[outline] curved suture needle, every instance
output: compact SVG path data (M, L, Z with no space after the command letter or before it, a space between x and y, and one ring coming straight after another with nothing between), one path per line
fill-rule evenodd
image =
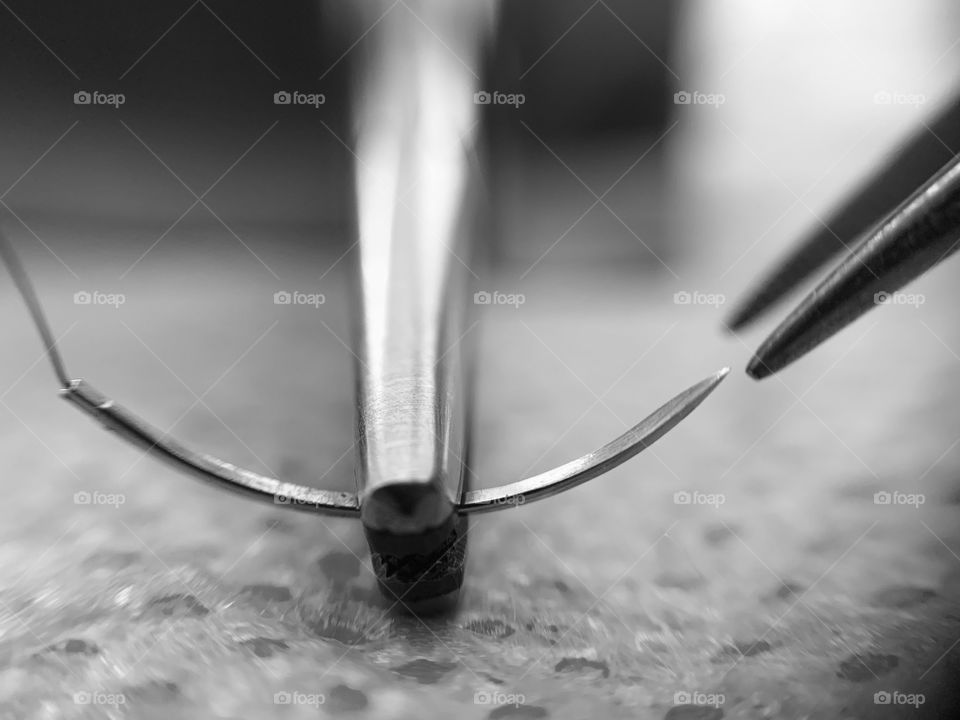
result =
M662 437L678 424L708 397L730 371L726 368L689 388L672 399L625 433L597 450L541 474L496 488L471 490L466 493L459 510L464 513L479 513L522 504L545 498L581 484L607 472L638 454Z
M312 488L261 475L210 455L193 451L102 394L82 380L71 379L32 283L5 235L0 232L0 253L41 337L64 398L76 407L128 441L206 482L256 499L302 511L325 515L359 517L360 507L356 494ZM493 511L548 497L588 481L625 462L653 444L693 411L720 383L729 370L725 368L679 394L625 433L597 450L548 471L526 479L493 488L468 490L463 496L457 512L468 514Z

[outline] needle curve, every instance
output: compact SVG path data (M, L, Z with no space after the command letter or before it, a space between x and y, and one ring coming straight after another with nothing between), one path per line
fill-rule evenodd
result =
M61 385L61 396L114 432L153 455L191 473L200 480L259 500L310 513L337 516L359 516L359 503L355 494L314 488L282 481L247 470L210 455L193 451L154 427L132 412L119 405L83 381L70 378L56 344L56 340L31 282L7 238L0 232L0 252L40 334L56 376Z
M467 491L458 510L461 514L489 512L535 501L551 496L586 482L601 475L634 457L662 437L678 424L709 396L729 372L729 368L725 368L679 394L625 433L598 449L546 472L512 483L494 488Z

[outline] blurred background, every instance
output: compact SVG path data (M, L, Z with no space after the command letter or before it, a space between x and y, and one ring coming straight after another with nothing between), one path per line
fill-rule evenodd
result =
M317 716L318 707L277 707L276 692L321 693L324 713L404 718L456 712L465 717L669 717L949 717L957 706L960 464L960 339L956 266L948 263L912 286L923 305L881 307L776 378L757 384L743 376L743 365L786 307L738 337L722 331L737 295L958 90L960 7L948 0L843 2L530 0L501 3L484 62L469 68L483 91L515 98L480 106L492 266L477 273L481 288L524 296L523 305L476 307L479 380L472 467L479 485L496 485L552 467L608 441L677 392L726 364L734 371L714 397L653 449L601 479L547 503L482 517L472 526L472 564L458 615L428 622L398 618L378 604L360 527L292 515L201 487L119 443L61 402L25 310L7 279L0 281L0 474L5 500L0 506L0 704L11 717L169 717ZM429 3L302 2L45 3L0 1L0 216L37 286L71 370L189 444L259 471L320 487L353 487L353 411L349 320L353 233L351 97L359 63L384 17L400 16L421 43L443 42L430 27ZM275 306L277 291L320 294L315 305ZM923 495L921 506L876 504L883 492ZM921 704L876 703L876 693L923 693ZM127 706L76 702L77 692L127 697ZM677 491L724 502L684 503ZM469 55L447 46L451 64Z

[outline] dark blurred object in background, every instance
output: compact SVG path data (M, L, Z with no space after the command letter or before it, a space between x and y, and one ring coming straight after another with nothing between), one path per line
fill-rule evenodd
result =
M75 4L53 4L11 0L0 11L0 94L5 100L0 111L0 189L15 226L25 225L42 237L45 224L92 216L97 223L155 224L157 235L215 184L204 202L231 223L346 225L349 214L349 128L346 119L351 59L366 40L365 29L343 19L353 14L338 2L298 0L277 7L249 0L132 4L106 0ZM655 131L667 118L670 74L662 59L668 55L675 3L616 0L600 3L507 2L501 7L500 31L489 64L489 88L523 93L528 101L511 116L488 111L487 118L506 150L497 161L509 161L519 147L537 143L518 120L549 142L557 138L588 140L611 133ZM274 94L281 91L323 94L324 103L314 106L275 105ZM75 104L75 92L122 93L121 106ZM195 205L183 221L213 221L202 204ZM387 12L410 12L399 3Z
M666 63L670 59L675 23L682 3L659 0L638 3L625 0L556 3L549 0L512 1L502 4L498 34L489 72L488 86L510 92L523 92L529 100L519 110L518 117L537 129L544 138L564 136L585 137L615 133L633 134L662 128L668 120L675 77Z

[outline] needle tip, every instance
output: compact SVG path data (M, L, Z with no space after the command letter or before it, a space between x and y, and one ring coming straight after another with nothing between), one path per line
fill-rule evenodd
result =
M730 372L730 367L723 367L723 368L709 376L686 392L691 393L691 401L690 411L694 408L715 390L724 379Z
M725 367L713 373L690 388L684 393L673 400L677 400L689 394L689 397L684 399L683 404L690 403L689 411L691 411L716 389L729 373L730 367Z
M729 373L731 369L728 367L724 367L712 375L708 380L710 391L716 388Z

